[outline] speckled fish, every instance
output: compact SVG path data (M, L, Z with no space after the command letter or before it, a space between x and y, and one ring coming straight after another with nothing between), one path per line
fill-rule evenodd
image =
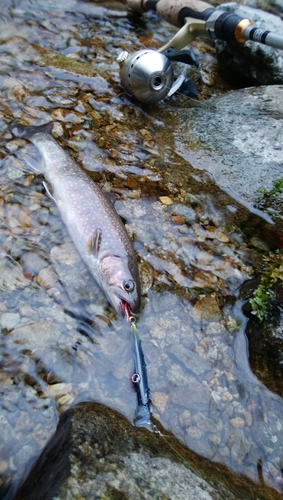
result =
M140 305L140 281L135 253L123 223L111 202L105 194L76 163L73 159L55 140L51 134L53 123L38 127L27 127L20 125L13 126L11 130L15 136L26 139L34 144L42 154L42 163L37 170L44 175L48 185L44 184L48 193L54 200L71 237L81 257L92 275L98 284L104 291L110 302L117 312L125 314L125 304L128 304L132 312L137 312Z

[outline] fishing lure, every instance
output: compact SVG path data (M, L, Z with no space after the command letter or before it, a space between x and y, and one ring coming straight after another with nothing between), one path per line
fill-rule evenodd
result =
M134 349L134 372L131 378L131 380L136 391L137 397L137 404L138 402L135 418L135 425L138 427L151 427L152 430L155 430L155 426L151 421L151 404L146 365L142 348L141 342L136 325L136 321L135 317L131 315L128 304L124 303L125 313L127 321L130 323Z

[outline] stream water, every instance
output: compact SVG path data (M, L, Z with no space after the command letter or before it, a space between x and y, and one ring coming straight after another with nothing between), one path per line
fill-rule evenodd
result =
M146 358L154 417L199 456L224 465L233 473L248 478L255 484L266 484L275 493L282 493L283 478L282 399L267 389L251 372L245 330L247 322L239 296L239 286L254 273L268 244L262 239L260 217L244 208L220 189L207 174L194 169L174 151L174 137L183 118L184 107L171 102L149 109L131 101L120 87L116 57L122 49L136 50L145 46L158 46L169 37L154 16L136 25L120 3L120 10L106 9L100 5L73 1L30 0L16 1L5 1L0 17L0 177L0 324L1 328L0 347L0 424L0 493L9 495L9 487L22 480L33 462L54 432L60 414L73 404L82 401L98 401L118 410L133 422L137 400L128 376L132 373L133 357L129 328L123 319L117 318L85 268L75 250L53 202L44 192L41 176L36 176L24 161L28 155L38 159L35 147L11 136L9 126L18 120L31 126L54 120L56 137L63 147L69 148L78 162L104 190L118 193L116 208L125 221L139 259L143 289L143 301L137 324Z

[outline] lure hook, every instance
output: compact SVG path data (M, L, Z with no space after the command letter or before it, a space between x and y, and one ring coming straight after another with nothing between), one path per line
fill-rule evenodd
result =
M124 308L127 321L132 325L135 325L136 321L136 320L135 316L132 315L130 311L128 303L125 302L124 304Z

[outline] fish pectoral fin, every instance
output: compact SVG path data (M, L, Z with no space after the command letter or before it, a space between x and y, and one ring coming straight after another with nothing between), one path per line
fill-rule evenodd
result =
M102 234L102 230L99 228L92 233L92 234L87 245L88 251L96 255L98 254L101 242Z
M51 189L48 184L44 181L42 182L44 183L42 183L45 189L48 196L56 203L56 201L52 193L51 194Z

